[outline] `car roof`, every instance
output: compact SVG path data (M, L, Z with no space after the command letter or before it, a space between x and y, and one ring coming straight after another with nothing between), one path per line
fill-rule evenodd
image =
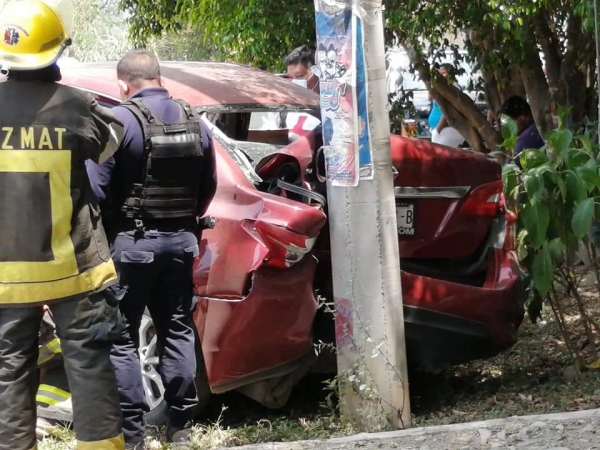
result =
M166 86L173 98L184 99L193 106L205 110L230 108L235 109L244 109L260 107L281 109L282 105L290 109L313 109L319 107L319 96L312 92L271 73L240 64L212 62L168 62L161 62L161 71ZM63 64L59 63L63 77L61 83L118 99L119 91L116 79L116 62L98 63L76 63L70 62Z

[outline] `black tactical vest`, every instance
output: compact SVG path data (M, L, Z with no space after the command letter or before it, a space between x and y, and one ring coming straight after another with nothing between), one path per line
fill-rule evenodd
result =
M141 183L134 184L121 209L128 219L187 219L195 217L198 212L199 178L206 156L203 151L200 117L183 99L175 101L181 106L181 116L178 122L171 124L166 124L161 121L151 107L141 99L132 99L120 105L133 113L138 119L143 128L144 142L143 169Z

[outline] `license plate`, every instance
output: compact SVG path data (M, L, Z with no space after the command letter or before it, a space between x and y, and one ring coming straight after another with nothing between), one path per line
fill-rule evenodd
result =
M414 202L408 201L397 201L396 206L397 218L398 234L402 236L414 236L415 232L415 206Z

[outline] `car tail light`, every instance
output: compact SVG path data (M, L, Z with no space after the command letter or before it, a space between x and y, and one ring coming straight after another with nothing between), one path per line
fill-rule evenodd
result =
M498 180L493 182L484 184L474 189L467 198L459 213L464 216L483 217L495 217L504 211L504 197L502 192L503 186L502 180Z
M506 226L506 230L505 241L503 247L504 251L511 251L517 249L517 233L516 228L517 214L507 209L506 214L506 219L507 221Z
M258 221L253 225L269 249L269 255L266 261L266 265L279 268L288 268L302 260L303 257L312 250L316 241L317 236L310 238L304 235L298 234L285 228L264 222Z

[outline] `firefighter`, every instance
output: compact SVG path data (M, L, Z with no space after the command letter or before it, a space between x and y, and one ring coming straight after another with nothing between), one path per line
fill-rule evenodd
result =
M39 378L40 382L36 396L37 412L38 416L36 430L38 438L54 433L56 422L72 422L72 403L60 345L60 340L56 333L56 326L47 307L44 307L45 311L41 325L39 344L39 352L37 364L40 372Z
M50 307L60 340L73 401L74 423L78 449L117 450L124 449L117 385L110 359L111 344L122 328L116 297L107 287L116 281L116 274L100 219L98 206L90 186L85 167L85 159L103 161L116 150L123 125L106 109L101 107L91 96L57 83L61 77L56 61L71 42L65 24L73 6L64 1L61 9L39 0L16 0L6 4L0 13L0 71L9 78L0 84L0 281L0 450L28 450L36 448L36 407L38 343L44 303Z
M126 126L123 141L114 156L102 165L88 163L88 172L96 195L100 198L112 252L119 276L119 283L113 287L127 325L127 330L113 348L112 360L117 373L124 423L125 439L130 448L142 449L144 436L143 414L148 408L145 402L138 351L140 323L146 306L152 316L157 334L161 376L165 388L164 397L169 408L167 442L186 442L189 435L188 423L197 404L197 398L194 380L196 372L195 341L192 320L193 301L192 280L192 266L198 251L197 227L216 191L215 158L211 136L196 112L186 102L173 100L163 85L159 63L155 55L145 50L135 50L126 54L117 65L117 77L123 103L111 110Z

